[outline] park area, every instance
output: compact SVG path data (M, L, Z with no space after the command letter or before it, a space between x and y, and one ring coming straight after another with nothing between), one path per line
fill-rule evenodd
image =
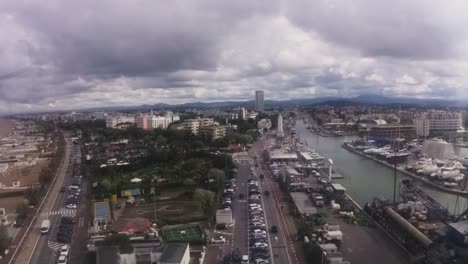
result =
M170 242L181 242L198 243L203 244L201 243L206 243L206 236L199 224L187 224L185 225L166 226L162 228L162 234L165 241Z
M125 217L139 217L143 218L154 219L155 214L154 210L156 207L156 218L159 225L161 226L169 224L178 224L185 223L202 221L207 220L203 213L199 207L197 202L193 201L158 201L155 203L148 203L140 204L134 207L126 207Z

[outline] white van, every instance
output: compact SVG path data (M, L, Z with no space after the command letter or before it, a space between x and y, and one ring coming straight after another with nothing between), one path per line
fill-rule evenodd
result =
M47 220L44 220L42 221L40 231L41 229L41 234L47 234L49 231L50 225L50 221L46 219Z

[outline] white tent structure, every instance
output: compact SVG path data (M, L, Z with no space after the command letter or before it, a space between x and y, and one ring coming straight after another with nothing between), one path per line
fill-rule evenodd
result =
M142 181L142 179L138 178L134 178L130 180L132 183L138 183Z
M422 151L422 153L426 155L426 157L430 158L443 160L444 159L451 159L455 157L455 152L453 144L447 142L442 140L436 139L432 139L434 140L428 140L424 141Z

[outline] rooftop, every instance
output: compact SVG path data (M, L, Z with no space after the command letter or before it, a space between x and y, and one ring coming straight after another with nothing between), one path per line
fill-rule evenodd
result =
M334 190L337 191L346 191L346 188L341 185L342 184L337 183L333 183L331 184Z
M306 193L302 192L290 192L290 194L300 214L309 215L315 214L318 212L316 208L312 204Z
M466 222L458 222L454 223L450 223L449 226L450 226L459 232L459 233L464 234L468 234L468 223Z
M186 244L178 243L168 243L161 256L159 262L175 262L180 263L186 251L189 246L189 244L185 243Z

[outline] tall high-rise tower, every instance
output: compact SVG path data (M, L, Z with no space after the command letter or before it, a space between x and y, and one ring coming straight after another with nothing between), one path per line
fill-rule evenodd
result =
M281 114L279 114L278 118L277 133L277 137L284 137L283 123L283 119Z
M259 91L255 91L255 110L258 112L263 112L264 110L264 92L260 90Z

